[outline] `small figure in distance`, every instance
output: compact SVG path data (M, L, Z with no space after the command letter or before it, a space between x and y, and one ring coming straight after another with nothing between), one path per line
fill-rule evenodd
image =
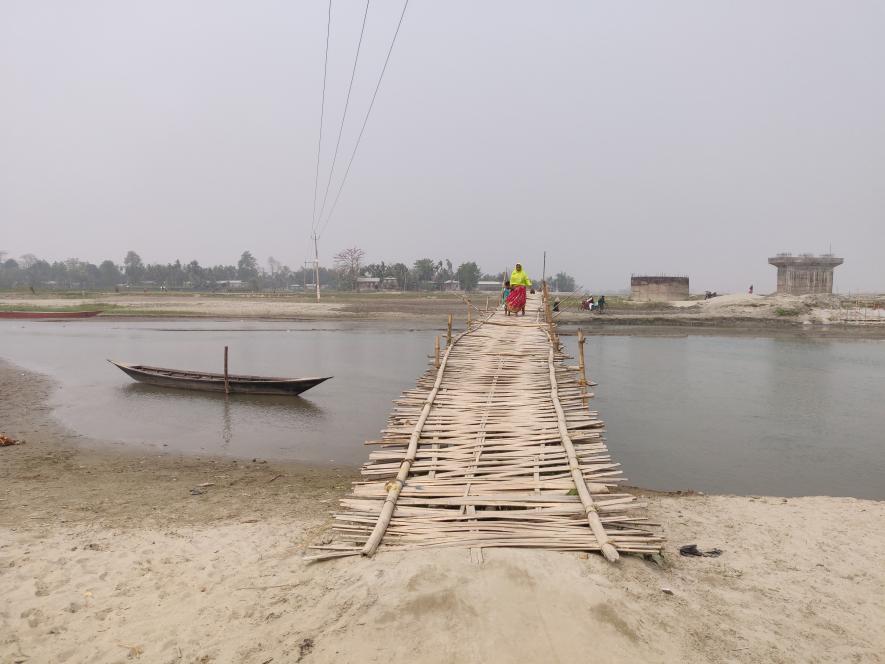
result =
M514 270L510 276L511 293L507 299L506 304L510 311L516 314L520 313L525 316L526 294L526 289L532 287L532 283L523 269L521 264L517 263Z
M605 296L600 294L596 307L598 313L603 313L605 308Z
M754 288L752 284L749 287L749 294L752 295L754 291Z

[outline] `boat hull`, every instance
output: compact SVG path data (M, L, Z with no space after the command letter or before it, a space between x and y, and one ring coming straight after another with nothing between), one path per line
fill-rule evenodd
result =
M0 319L67 319L88 318L96 316L102 311L77 311L55 312L23 311L0 311Z
M225 393L224 375L220 374L174 370L140 365L128 365L108 360L135 380L141 383L168 388ZM229 375L228 380L230 394L279 395L296 396L331 378L321 377L296 379L286 378L272 378L256 376Z

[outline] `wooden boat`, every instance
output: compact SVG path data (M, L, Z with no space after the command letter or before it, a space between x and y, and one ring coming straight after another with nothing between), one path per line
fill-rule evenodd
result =
M182 389L221 392L225 392L225 374L178 370L140 365L129 365L111 360L107 360L136 381L157 386ZM290 378L228 374L229 393L252 394L297 395L327 380L332 377Z
M0 319L68 319L87 318L96 316L102 312L99 309L94 311L60 311L56 312L46 311L0 311Z

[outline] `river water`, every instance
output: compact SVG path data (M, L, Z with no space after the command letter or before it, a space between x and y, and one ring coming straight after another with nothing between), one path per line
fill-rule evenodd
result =
M393 323L216 321L98 322L0 321L0 357L54 378L59 386L50 400L56 417L68 427L88 437L157 450L358 465L368 457L363 441L378 437L394 399L424 371L437 329L424 325ZM706 492L779 495L844 495L885 500L885 342L718 336L592 336L586 345L591 377L599 383L592 405L607 423L610 449L632 484L662 490L689 488ZM297 398L210 394L165 389L136 384L106 360L220 372L225 344L231 347L231 372L289 376L331 375L335 377ZM575 337L565 337L566 347L575 350Z

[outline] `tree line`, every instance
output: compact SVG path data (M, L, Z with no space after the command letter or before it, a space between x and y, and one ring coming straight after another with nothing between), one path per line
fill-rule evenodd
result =
M116 290L133 288L213 291L237 289L256 291L296 290L312 287L315 282L314 266L301 267L294 270L270 256L264 268L249 250L242 253L236 264L203 266L198 261L165 263L145 263L138 253L130 250L119 264L107 259L97 265L77 258L50 262L27 253L16 259L0 250L0 289L22 288L56 290ZM455 267L451 260L424 258L414 261L411 267L401 262L386 262L366 263L363 249L352 247L338 252L333 259L333 268L319 267L319 279L322 289L355 290L365 285L370 288L398 290L445 290L454 288L469 291L475 290L480 281L504 282L505 273L484 273L475 261L464 262ZM560 291L574 291L574 279L564 272L552 278Z

